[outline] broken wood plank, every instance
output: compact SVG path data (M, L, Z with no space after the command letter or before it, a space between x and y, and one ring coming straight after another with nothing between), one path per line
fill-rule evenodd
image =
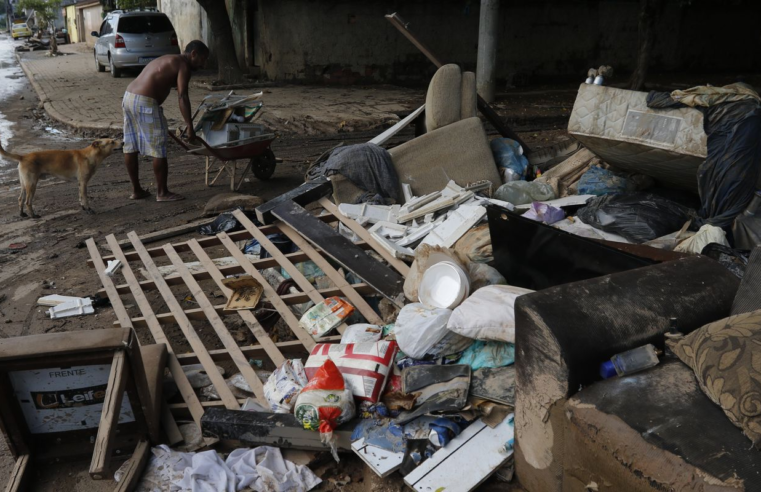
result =
M134 247L157 286L165 302L173 313L184 335L198 357L208 376L211 380L223 402L231 409L238 409L239 405L216 366L209 355L206 348L179 304L170 288L161 276L153 260L139 240L138 235L134 231L127 234L133 243Z
M318 247L339 264L356 275L399 307L403 306L404 300L403 288L404 278L385 265L371 257L348 239L326 224L318 220L302 207L294 202L284 202L271 211L273 215L294 229L311 243Z
M132 455L126 463L123 470L124 472L114 492L130 492L134 490L142 476L143 470L147 463L150 452L150 443L146 440L140 440L137 445Z
M428 459L403 478L406 484L418 492L445 489L470 492L483 482L508 460L513 453L512 449L506 451L506 444L514 438L512 414L492 430L480 420L474 422L448 444L434 453L432 457Z
M234 257L244 266L244 270L261 284L264 290L265 297L275 308L288 325L291 330L294 334L304 345L309 352L314 347L315 343L311 336L299 325L299 321L290 309L258 270L251 265L246 263L244 259L243 254L224 232L218 235L223 244Z
M405 453L401 452L396 453L376 446L365 444L365 439L361 438L353 442L351 446L356 455L360 457L379 477L384 478L400 468L401 468Z
M260 223L267 225L275 221L272 211L284 203L296 203L299 205L306 205L315 201L332 193L332 185L327 178L320 178L314 181L307 182L296 188L267 202L256 208L256 216Z
M241 411L233 411L217 408L208 408L203 419L202 426L204 435L222 440L233 441L239 441L248 446L273 445L282 448L291 448L307 450L324 451L330 449L328 445L322 443L319 432L306 430L296 417L291 414L287 414ZM342 451L351 451L351 437L356 421L352 421L339 427L333 431L338 449Z
M89 473L94 480L102 480L107 478L119 418L121 410L122 402L126 387L128 374L125 367L127 363L125 351L118 351L114 354L108 381L104 402L97 434L94 445L94 450L90 467Z
M17 459L11 473L5 488L5 492L20 492L24 490L28 480L29 462L29 454L24 454Z
M397 123L369 141L368 143L378 145L382 145L414 121L425 109L425 105L422 105Z
M167 365L182 397L188 403L193 419L200 427L200 421L203 411L197 396L178 361L171 344L163 331L155 314L143 292L131 267L124 259L124 253L118 245L115 236L111 233L106 239L117 259L123 261L122 273L137 305L143 315L144 325L148 327L156 343L165 345L168 353ZM109 298L113 306L115 300L121 305L121 298L117 295L109 294ZM110 282L110 277L104 277ZM134 326L130 321L129 326ZM102 280L104 285L108 283Z
M477 102L478 108L484 116L495 128L503 137L510 138L518 142L523 148L525 154L530 154L531 150L509 126L505 124L503 120L481 96L477 94ZM397 13L384 16L395 27L416 47L439 69L443 64L441 60L426 46L409 30L408 25Z
M326 198L319 199L319 204L351 230L359 237L369 245L369 247L379 254L396 270L403 276L407 276L410 271L409 265L400 260L395 258L377 243L371 236L367 229L353 220L343 216L339 213L336 205Z
M236 312L248 327L262 348L267 354L275 365L278 367L285 361L285 358L267 333L261 325L252 311L245 310L241 310ZM229 297L233 292L221 281L225 278L212 262L211 258L207 254L200 246L197 241L191 241L190 246L195 255L199 258L200 263L204 266L225 296ZM214 306L215 312L218 306Z
M232 360L261 404L267 405L262 383L246 357L243 354L222 320L217 314L200 286L192 277L179 256L168 243L165 247L169 259L173 263L184 280L189 291L206 315L209 322L224 346L230 354Z
M167 239L196 231L201 226L208 224L213 221L213 218L205 218L185 224L139 236L142 244L147 244ZM118 241L119 246L123 249L132 248L131 240L127 239Z

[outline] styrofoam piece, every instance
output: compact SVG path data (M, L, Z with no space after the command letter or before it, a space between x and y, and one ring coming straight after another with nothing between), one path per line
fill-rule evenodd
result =
M78 297L65 296L55 294L41 297L37 299L37 304L41 306L51 307L75 301L81 298Z
M406 212L401 209L397 219L397 223L405 223L424 216L462 203L474 197L474 193L466 190L458 185L453 181L449 181L446 187L440 192L435 192L430 195L441 194L437 198L412 211Z
M402 189L404 198L406 203L414 199L415 198L412 191L411 186L410 184L406 183L402 183Z
M406 226L394 223L382 221L377 223L368 230L372 233L376 232L381 235L388 238L395 239L404 237L407 232L409 228Z
M112 277L120 270L122 266L122 262L119 260L109 260L105 272L106 276Z
M400 240L395 242L400 246L407 247L426 237L433 229L446 220L446 217L443 216L430 223L423 224L423 225L416 228L410 228L407 235Z
M413 260L415 256L414 251L408 248L400 246L396 243L379 234L376 232L372 232L371 235L381 247L387 250L390 254L396 258L406 260Z
M353 442L351 446L353 450L379 477L384 478L397 470L401 468L404 457L404 452L395 453L373 445L366 445L363 437L358 440Z
M450 216L442 223L433 229L420 244L428 244L434 246L438 246L451 247L471 228L483 219L486 214L486 210L483 206L477 205L462 205L451 212Z
M432 457L428 459L403 478L405 483L418 492L427 492L441 490L468 492L476 488L507 462L513 453L514 429L513 414L510 415L492 430L480 420L474 422L448 444L434 453Z
M574 195L566 197L540 202L542 203L559 208L567 206L572 206L585 205L588 200L595 197L594 195ZM523 210L527 210L531 208L532 204L531 202L526 204L516 205L514 208L519 211Z
M409 201L404 204L403 208L406 212L410 212L414 211L440 197L442 193L438 191L419 197L414 197Z
M47 311L51 319L56 319L73 316L79 316L94 313L94 309L92 306L92 301L88 298L76 298L75 300L52 307Z
M419 288L419 301L428 308L455 309L469 294L470 282L465 272L455 263L448 261L442 261L430 267L424 273Z
M359 221L362 219L366 220L370 223L385 222L397 223L397 216L401 207L397 205L388 206L364 204L348 204L344 203L339 205L339 212L345 216Z

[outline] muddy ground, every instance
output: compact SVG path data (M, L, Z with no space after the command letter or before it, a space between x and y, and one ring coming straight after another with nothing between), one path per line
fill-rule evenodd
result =
M18 214L18 177L7 161L0 163L0 338L110 327L116 318L110 308L98 308L95 315L51 321L36 303L38 297L50 294L85 296L94 294L101 286L96 273L86 265L88 254L83 241L91 237L103 245L106 234L114 234L122 240L130 230L142 234L164 229L198 219L207 200L218 193L230 191L225 184L209 188L204 185L203 160L176 148L170 150L170 189L187 197L185 201L158 204L153 197L138 201L129 200L130 188L121 153L113 155L106 160L90 183L89 193L94 215L87 215L78 208L76 184L52 178L40 182L34 204L41 219L20 218ZM84 148L97 135L71 131L48 119L38 108L38 100L30 85L22 80L15 93L0 98L0 112L11 125L0 123L0 137L8 150L21 146L42 149ZM532 147L542 147L567 138L564 128L575 96L574 87L562 87L501 97L495 107ZM340 142L355 143L366 141L382 130L303 137L293 134L282 134L273 145L274 154L283 159L271 181L261 182L252 178L242 186L240 192L270 199L301 184L307 164L321 153ZM398 474L381 481L353 455L345 455L340 465L324 465L318 469L325 482L319 490L370 491L396 491L406 488ZM86 462L34 468L32 491L104 491L113 489L113 482L93 482L88 475ZM12 462L4 443L0 438L0 487L10 473ZM169 328L168 333L178 354L186 351L187 345L179 330ZM150 161L141 162L141 181L155 192ZM198 327L211 349L220 343L203 327ZM493 479L483 486L483 490L505 490L505 484ZM408 128L390 143L396 144L413 137L413 128ZM150 299L156 313L168 311L154 294ZM152 342L147 330L138 334L144 342ZM240 344L252 343L242 334ZM9 249L10 244L20 244L20 249ZM347 475L351 482L343 484Z

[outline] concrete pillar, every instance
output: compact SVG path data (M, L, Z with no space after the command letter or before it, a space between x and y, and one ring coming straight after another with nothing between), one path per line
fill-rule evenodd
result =
M477 92L483 99L490 103L494 100L496 89L495 73L499 12L499 0L481 0L478 47L477 62Z

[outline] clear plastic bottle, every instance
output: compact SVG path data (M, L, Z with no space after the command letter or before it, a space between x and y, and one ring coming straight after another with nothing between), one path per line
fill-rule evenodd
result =
M638 372L655 366L659 363L658 352L652 344L648 344L613 356L610 361L602 362L600 369L600 374L605 380L614 376L622 376Z

